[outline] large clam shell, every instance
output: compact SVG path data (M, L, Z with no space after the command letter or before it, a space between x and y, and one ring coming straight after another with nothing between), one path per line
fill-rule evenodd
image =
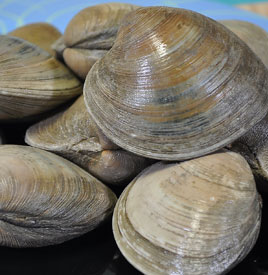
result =
M80 96L71 107L64 111L38 123L31 126L26 132L25 141L29 145L54 152L74 162L105 183L119 185L127 183L152 162L145 158L123 150L116 145L104 135L100 129L99 129L86 109L83 96Z
M231 32L220 24L200 14L187 10L163 7L150 7L139 9L130 13L125 19L119 31L114 45L110 51L92 67L86 79L84 87L84 93L86 105L93 118L107 137L123 148L134 153L153 158L171 160L193 158L216 150L228 144L242 135L266 115L268 104L268 71L263 64L246 45Z
M255 186L254 178L246 161L239 154L231 153L219 153L195 159L178 164L170 164L158 163L145 170L128 185L118 200L113 217L113 227L115 240L121 251L128 261L144 274L207 274L223 274L243 259L253 246L258 236L261 219L261 202Z
M48 23L31 23L33 24L28 24L18 28L8 33L9 36L13 36L21 38L38 46L49 53L54 56L56 55L55 51L51 48L51 46L55 41L61 37L61 34L57 28L56 28L52 25Z
M0 38L0 120L19 119L28 117L45 112L80 94L82 89L80 81L62 64L54 58L48 53L36 46L28 42L21 39L2 35Z
M92 176L77 166L66 160L51 153L30 147L14 145L0 145L0 219L0 245L4 246L19 247L34 247L50 245L60 243L79 236L95 228L110 215L116 202L116 198L112 191Z

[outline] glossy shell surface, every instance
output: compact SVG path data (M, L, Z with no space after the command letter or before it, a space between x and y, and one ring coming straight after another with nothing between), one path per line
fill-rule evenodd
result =
M101 129L114 143L131 152L156 159L177 160L191 158L212 152L228 144L242 135L265 116L268 106L268 72L266 68L248 47L232 33L220 24L200 14L187 10L162 7L151 7L139 9L130 13L123 22L114 45L110 51L92 67L86 79L84 87L84 93L86 105L93 118Z
M130 183L121 195L117 203L113 217L113 225L114 237L121 252L132 265L145 274L207 274L212 275L225 273L244 258L248 253L255 243L259 232L261 217L261 202L255 186L254 178L246 161L237 153L218 153L176 164L157 163L144 171Z

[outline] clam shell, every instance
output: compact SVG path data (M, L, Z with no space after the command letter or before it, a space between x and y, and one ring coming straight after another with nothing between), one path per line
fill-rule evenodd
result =
M46 23L32 23L18 28L7 34L10 36L14 36L20 38L21 38L38 46L49 53L54 56L56 55L55 51L51 48L51 46L57 39L61 37L61 34L58 29L53 26L53 25Z
M135 9L139 7L131 4L119 3L106 3L88 7L84 9L74 16L66 28L63 36L64 44L68 47L74 47L90 49L109 49L112 47L119 25L126 14Z
M116 198L112 191L95 178L77 166L66 160L51 153L34 148L25 146L7 145L0 146L0 191L0 245L4 246L19 247L34 247L50 245L60 243L79 236L95 228L111 214L116 201Z
M150 160L144 158L122 150L104 135L100 129L96 125L87 111L84 102L83 96L80 96L70 108L63 112L55 115L30 127L26 132L25 138L25 142L30 145L35 147L54 152L74 162L105 183L120 185L127 183L146 167L151 164Z
M113 225L114 237L121 252L132 265L145 274L223 274L243 259L253 246L256 241L259 231L261 219L261 202L256 189L254 179L247 162L238 154L230 152L211 155L177 164L170 164L158 163L145 170L128 185L117 202L113 217Z
M80 94L82 89L80 81L62 64L49 54L38 47L28 42L21 39L2 35L0 38L0 120L4 120L19 119L28 117L45 112L63 103Z
M72 71L76 73L80 78L85 79L89 71L95 62L105 55L107 52L107 50L91 50L75 48L66 48L63 52L63 56L64 60L68 67L72 69Z
M108 138L121 147L136 154L157 159L175 160L191 158L212 152L228 144L242 135L266 115L268 104L268 70L247 46L232 33L220 24L200 14L187 10L163 7L151 7L139 9L128 14L120 28L114 45L110 51L91 68L84 85L84 93L86 105L94 120Z
M267 55L268 47L268 34L265 30L258 26L252 23L244 21L236 20L221 20L223 21L218 21L225 26L233 32L249 46L257 56L261 59L264 64L268 69L268 53Z

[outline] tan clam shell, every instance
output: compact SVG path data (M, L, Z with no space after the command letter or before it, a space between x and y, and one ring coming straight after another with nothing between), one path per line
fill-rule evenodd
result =
M252 23L246 21L234 20L220 20L222 21L218 21L225 26L233 32L249 46L257 56L261 59L264 64L268 69L268 53L267 55L268 47L268 34L265 30L258 26Z
M238 154L230 152L211 155L177 164L171 164L157 163L144 171L130 183L121 195L116 205L113 217L113 225L114 237L121 252L132 265L145 274L223 274L244 258L253 246L256 241L259 231L261 219L261 202L256 189L254 179L247 162Z
M139 7L131 4L121 3L105 3L86 8L81 11L73 17L66 28L63 36L64 44L68 47L74 47L90 49L110 49L112 46L119 26L122 20L126 14Z
M64 60L68 67L72 69L80 78L85 79L89 71L95 62L105 55L107 52L107 50L93 50L74 48L66 48L63 52L63 56Z
M38 47L28 42L18 38L5 36L0 36L0 120L21 119L45 112L67 101L81 93L81 83L66 67L50 55Z
M14 30L8 33L9 36L14 36L20 38L21 38L38 46L49 53L54 56L56 55L55 51L51 48L51 46L57 39L61 37L61 34L57 28L56 28L52 25L48 23L42 23L34 23L25 25Z
M34 247L50 245L60 243L79 236L95 228L111 214L116 201L116 198L112 191L92 176L77 166L66 160L49 152L26 146L8 145L0 145L0 161L1 165L0 176L0 245L4 246L19 247Z
M139 6L131 5L133 4L119 3L104 3L86 8L79 12L69 23L63 35L63 45L59 40L56 46L59 53L63 50L63 57L66 64L80 77L84 79L94 63L99 59L112 47L120 24L125 15ZM67 47L65 51L63 47Z
M151 163L149 160L126 151L122 150L104 135L94 122L86 109L83 96L80 96L71 107L65 111L55 115L30 127L26 132L25 141L29 145L54 152L74 162L105 183L119 185L127 183L131 180L140 172Z
M188 159L214 151L228 144L242 135L266 115L268 104L268 71L265 67L249 48L231 32L220 24L200 14L187 10L163 7L150 7L138 9L128 14L120 28L114 45L110 51L92 67L86 79L84 87L84 93L86 105L94 120L108 138L121 147L136 154L151 158L171 160Z

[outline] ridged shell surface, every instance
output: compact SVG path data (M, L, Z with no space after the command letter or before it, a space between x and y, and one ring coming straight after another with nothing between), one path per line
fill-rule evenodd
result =
M119 248L128 261L144 274L163 274L208 275L223 274L243 259L248 253L255 243L259 232L261 217L261 202L255 186L254 178L246 161L237 153L218 153L177 164L170 164L158 163L145 170L128 185L118 200L113 217L113 226L114 236Z
M60 243L79 236L95 228L111 214L116 201L116 198L112 191L92 176L77 166L66 160L51 153L30 147L13 145L0 145L0 246L23 247L34 247L50 245Z
M81 11L71 20L66 28L63 36L65 45L68 46L90 49L109 49L112 47L119 25L126 14L133 10L137 8L137 6L129 4L123 3L105 3L86 8Z
M131 152L152 158L174 160L191 158L212 152L228 144L243 134L265 116L268 106L268 72L266 68L248 47L231 32L220 24L200 14L187 10L162 7L140 8L128 14L120 28L114 45L110 51L92 67L85 81L84 90L85 101L89 111L97 124L110 139L121 147Z
M0 38L0 120L5 120L18 119L28 117L45 112L82 93L81 83L66 67L42 49L28 42L21 39L2 35Z

